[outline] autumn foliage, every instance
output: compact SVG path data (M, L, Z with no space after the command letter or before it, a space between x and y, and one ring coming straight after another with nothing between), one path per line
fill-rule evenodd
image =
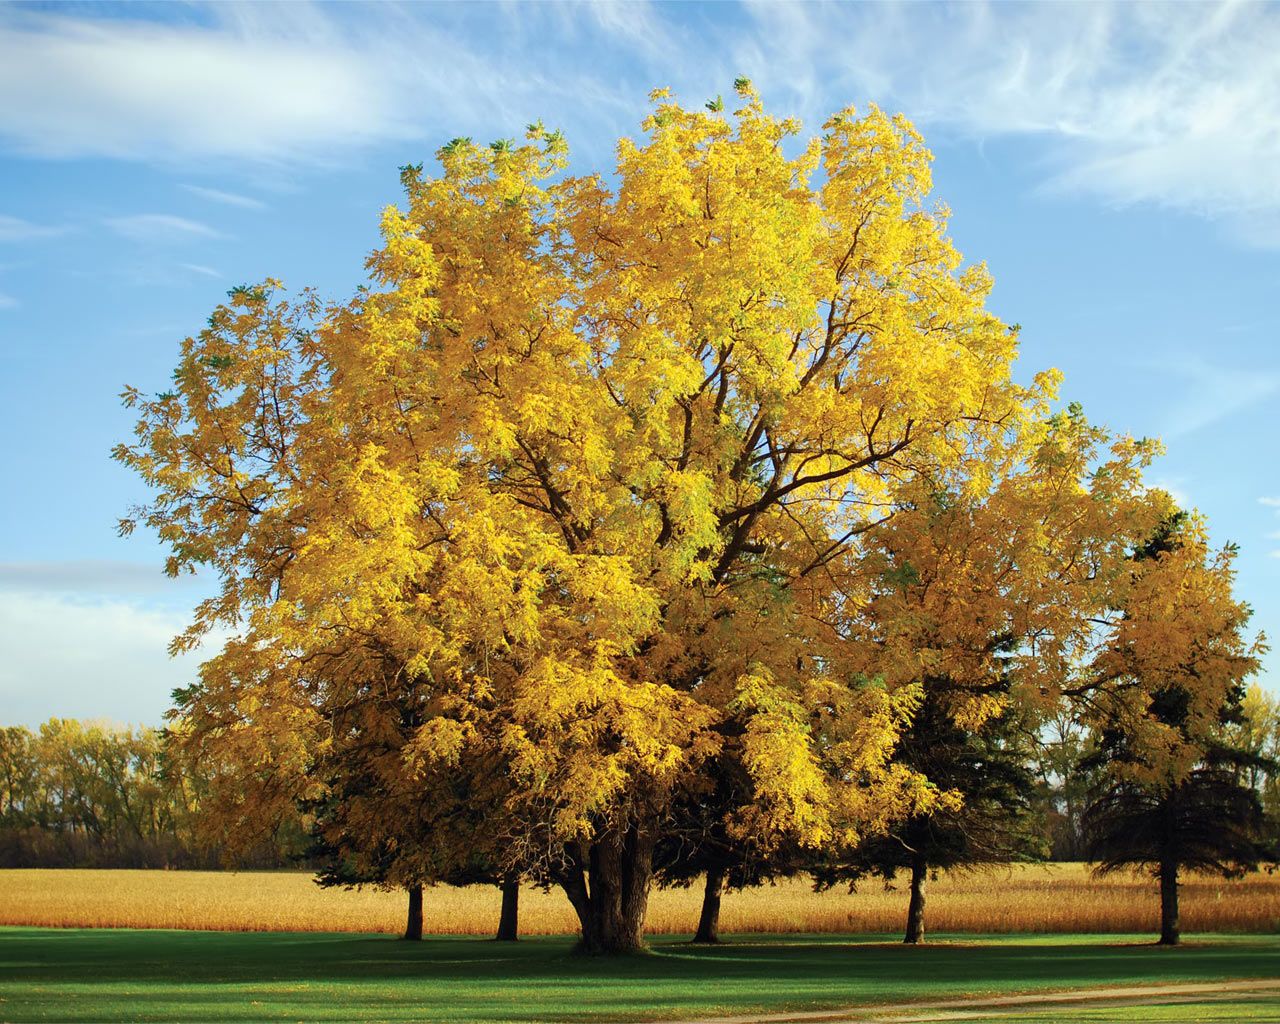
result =
M571 175L561 135L532 124L523 143L454 141L439 151L440 174L404 168L405 204L386 210L368 284L343 304L283 295L276 281L239 289L183 347L170 392L124 396L139 415L136 440L116 451L154 495L124 523L149 526L170 546L169 572L210 569L221 582L175 647L188 648L216 627L235 634L180 697L175 728L223 781L220 817L246 840L297 801L316 808L327 842L398 885L470 870L560 886L575 908L587 950L611 952L639 947L658 843L688 824L691 803L724 839L762 859L850 849L909 817L963 813L963 796L894 751L924 703L960 730L976 731L1014 707L1033 718L1085 697L1124 716L1172 773L1187 770L1190 754L1142 721L1142 680L1177 663L1201 626L1234 632L1204 666L1204 709L1253 665L1226 579L1213 563L1169 566L1214 613L1166 619L1161 588L1128 557L1170 512L1168 497L1141 482L1156 444L1106 435L1075 409L1054 414L1057 374L1014 380L1018 332L986 310L990 279L982 264L965 264L947 236L947 209L930 203L930 153L905 118L844 110L806 144L740 80L738 111L686 109L658 91L640 139L620 141L612 175ZM745 780L733 799L713 799L724 773Z

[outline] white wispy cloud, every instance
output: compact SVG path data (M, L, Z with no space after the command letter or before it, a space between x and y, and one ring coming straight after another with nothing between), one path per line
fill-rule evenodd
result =
M186 617L179 612L157 610L125 600L82 600L58 593L0 592L0 643L6 654L0 661L0 705L4 710L4 723L35 724L53 715L84 718L103 717L119 720L159 724L173 688L190 684L195 678L198 663L216 646L216 640L201 653L171 659L166 652L169 641L186 625Z
M118 599L128 595L172 596L176 591L200 582L196 576L184 575L175 579L165 575L161 564L107 559L69 559L0 562L0 591L66 592L81 595L96 594Z
M266 208L266 204L257 199L240 194L207 187L188 184L180 186L187 191L205 200L246 209L262 210Z
M684 44L680 32L663 19L655 5L643 2L619 3L595 3L577 7L563 7L561 12L571 17L580 14L590 27L607 37L625 40L639 55L661 64L684 49Z
M1182 384L1182 396L1169 402L1159 434L1167 440L1187 436L1261 403L1280 391L1280 372L1262 369L1224 365L1187 354L1180 355L1169 354L1159 363L1145 364L1146 372L1166 374L1175 378Z
M129 18L99 19L69 15L10 11L0 27L0 98L0 135L19 151L42 156L108 156L130 158L178 159L213 155L269 159L317 147L339 137L354 141L386 137L397 129L386 117L394 105L386 78L374 63L337 40L315 47L308 38L274 33L266 37L195 24L164 24Z
M20 304L16 298L6 293L0 292L0 309L10 309L18 307Z
M570 8L502 9L503 16L474 12L471 36L444 23L455 20L451 9L382 6L351 9L297 2L287 5L192 5L185 20L163 23L138 17L100 17L0 8L0 146L38 157L105 157L207 166L209 159L271 165L289 161L334 162L353 149L390 140L421 140L435 132L462 133L502 125L513 132L543 113L556 124L555 111L589 110L593 119L618 106L623 95L628 112L643 104L631 86L621 89L614 75L618 65L581 71L547 56L551 25L586 17Z
M223 276L216 270L205 265L190 263L179 263L178 266L191 272L204 276L215 278L219 278Z
M204 223L186 218L168 214L148 213L107 218L104 222L109 228L121 236L134 241L153 243L168 243L185 241L198 238L211 239L223 237L219 231Z
M214 584L198 576L167 577L158 557L150 562L97 559L36 560L0 562L0 646L6 653L0 661L0 703L6 724L17 722L33 724L55 715L84 718L103 716L118 720L159 724L173 688L191 683L199 662L218 649L225 635L211 636L195 654L169 658L168 643L188 626L190 605Z
M1162 399L1155 414L1159 419L1154 425L1155 432L1166 441L1188 436L1259 405L1280 392L1280 371L1265 367L1236 365L1229 362L1230 356L1220 354L1210 361L1196 352L1167 349L1158 360L1140 359L1125 360L1121 372L1139 373L1143 378L1161 378Z
M1181 509L1190 509L1194 507L1194 503L1191 499L1189 492L1185 489L1185 478L1155 477L1150 480L1150 487L1165 491Z
M1280 496L1262 496L1258 498L1259 504L1276 510L1276 514L1280 516ZM1266 539L1271 541L1280 540L1280 530L1269 532L1265 535ZM1274 549L1269 552L1270 557L1280 558L1280 549Z
M773 108L802 115L812 124L845 103L874 101L909 114L931 132L1038 140L1045 187L1092 194L1107 202L1160 204L1218 219L1248 244L1280 245L1280 51L1280 6L1262 4L1095 4L834 5L761 3L727 6L621 4L365 7L314 4L193 6L181 21L0 8L0 139L17 151L46 156L106 156L163 161L332 159L366 144L519 126L538 115L569 130L580 152L634 125L648 87L671 84L691 103L728 90L736 73L753 76ZM205 188L204 198L233 204L250 198Z
M36 224L26 220L12 216L0 214L0 242L16 242L55 237L66 233L68 229L63 227Z
M759 57L781 90L793 68L804 68L793 89L803 101L822 100L834 90L869 97L903 110L926 125L947 126L978 137L1031 136L1045 143L1049 159L1046 186L1090 193L1115 203L1151 202L1224 219L1241 239L1257 244L1280 245L1280 178L1272 172L1280 153L1280 8L1258 4L988 4L825 7L826 6L753 4L754 24L767 30L739 51L744 58ZM768 59L779 52L787 59L773 64Z

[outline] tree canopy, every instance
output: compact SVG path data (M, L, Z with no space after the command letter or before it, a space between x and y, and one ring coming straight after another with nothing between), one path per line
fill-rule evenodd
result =
M136 440L115 450L154 493L122 526L148 525L169 545L171 574L208 566L221 583L175 646L190 647L216 625L235 633L176 709L194 745L228 766L247 807L386 792L397 807L450 794L477 807L512 867L564 889L579 913L586 948L612 952L639 946L655 846L675 809L713 791L720 772L744 779L743 797L715 810L723 834L807 848L853 844L906 818L957 805L960 798L893 750L931 686L956 726L975 729L1014 700L1047 711L1069 695L1103 690L1125 673L1089 659L1130 550L1169 509L1140 479L1156 445L1105 435L1075 408L1053 415L1057 373L1014 380L1017 332L985 307L992 281L982 264L965 264L947 236L947 208L929 203L931 155L905 117L846 109L803 145L796 122L769 115L749 82L738 81L738 110L689 110L657 91L640 138L620 140L613 174L570 175L564 138L532 124L523 142L454 140L439 151L440 174L404 167L405 205L386 209L368 283L343 304L284 294L276 281L238 288L183 347L169 392L124 394L139 415ZM355 763L377 777L364 791L317 769ZM384 844L398 841L399 822L375 829Z

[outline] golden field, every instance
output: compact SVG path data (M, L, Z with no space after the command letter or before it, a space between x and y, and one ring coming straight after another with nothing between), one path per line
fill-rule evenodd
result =
M403 928L404 893L318 888L306 872L200 872L105 870L0 870L0 925L161 928L214 930L396 932ZM1155 883L1148 877L1124 874L1095 879L1084 865L1017 865L983 873L943 875L928 889L927 924L930 931L992 932L1148 932L1157 930L1158 901ZM873 880L851 895L844 888L815 894L804 880L791 881L724 896L721 932L897 932L904 923L907 895L902 887L889 891ZM1280 875L1256 874L1235 882L1193 877L1182 885L1183 931L1280 932ZM486 934L496 925L500 895L494 887L441 887L427 891L424 922L428 933ZM521 897L521 931L529 935L575 932L575 917L562 893L528 889ZM648 930L655 933L689 933L697 921L701 889L655 891L649 904Z

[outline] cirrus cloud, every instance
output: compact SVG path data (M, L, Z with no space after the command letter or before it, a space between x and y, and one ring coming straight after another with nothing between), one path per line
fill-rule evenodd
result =
M133 241L149 243L165 243L180 242L199 238L213 239L222 237L221 233L204 223L173 215L149 213L108 218L104 223L112 230L123 237Z
M167 653L168 642L185 627L185 615L123 600L88 600L61 593L0 591L0 641L6 653L0 664L0 705L4 710L4 724L35 725L52 716L103 718L158 725L170 703L171 690L194 682L198 664L209 652L170 658Z
M774 105L814 120L851 101L899 108L934 131L1034 140L1040 147L1043 188L1092 194L1109 203L1156 203L1217 219L1249 245L1280 246L1280 110L1280 6L1260 4L1091 4L837 5L761 3L736 5L550 4L492 7L289 5L197 5L110 13L0 9L0 144L39 158L101 156L196 164L208 158L264 162L333 160L357 147L497 124L519 125L539 115L587 139L634 125L648 87L670 84L695 102L723 90L736 74L752 75ZM253 208L249 197L196 186L203 198Z
M55 237L66 233L68 228L36 224L21 218L8 215L0 215L0 242L20 242Z
M0 136L21 153L49 157L193 158L226 155L268 160L324 145L338 136L353 141L392 134L398 127L389 120L388 85L372 63L336 44L322 47L280 37L256 38L203 25L155 23L137 19L96 19L63 15L10 15L0 27L0 94Z

